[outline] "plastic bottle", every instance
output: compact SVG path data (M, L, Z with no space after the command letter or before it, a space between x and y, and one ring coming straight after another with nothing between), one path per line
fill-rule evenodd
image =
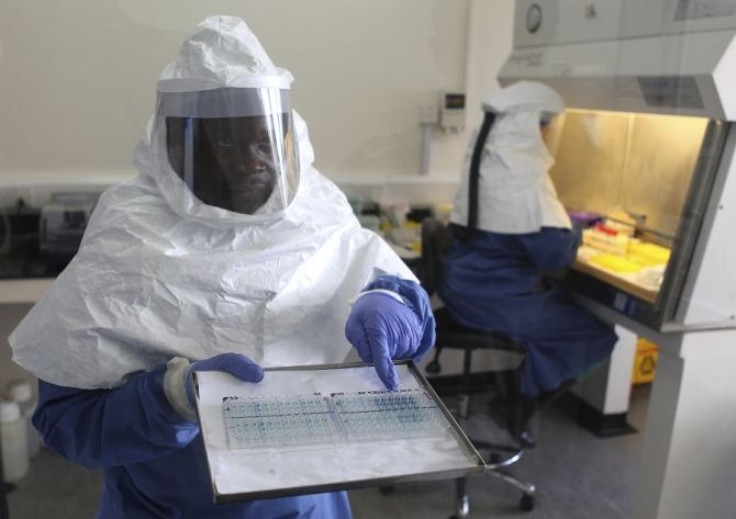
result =
M37 405L31 385L28 381L22 380L14 380L7 384L6 390L7 400L18 403L27 426L27 439L29 454L30 457L35 456L39 451L41 444L40 434L36 430L31 423L31 419Z
M15 402L1 401L0 406L0 436L3 474L5 482L15 483L28 473L29 467L29 458L27 440L27 426L19 405Z

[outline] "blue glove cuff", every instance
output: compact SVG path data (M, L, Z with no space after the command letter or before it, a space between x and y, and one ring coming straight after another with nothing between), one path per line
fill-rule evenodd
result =
M176 357L167 363L167 367L164 377L164 391L168 401L172 408L183 418L188 421L195 422L197 418L196 412L190 399L188 388L189 384L189 371L190 363L186 358Z
M354 304L359 299L363 296L368 294L375 293L381 293L391 297L401 303L406 304L408 303L397 293L393 291L385 289L378 289L365 290L359 293L350 300L350 304Z

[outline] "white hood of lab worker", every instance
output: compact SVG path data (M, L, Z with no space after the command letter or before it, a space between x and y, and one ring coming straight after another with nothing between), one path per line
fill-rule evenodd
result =
M15 363L44 380L62 386L87 389L116 387L131 373L161 366L176 355L196 360L231 351L243 353L264 367L342 362L350 348L343 332L352 297L378 274L385 273L416 279L381 237L360 227L343 193L312 166L314 157L305 122L294 112L300 164L298 189L286 210L266 217L236 213L201 203L178 178L166 160L165 140L155 134L164 126L154 117L135 153L139 177L105 191L87 227L79 252L9 338ZM184 78L166 77L173 69L169 66L162 77L170 90L179 81L207 83L213 88L227 87L247 76L241 68L249 66L284 77L263 52L260 62L237 63L238 55L226 54L221 60L209 54L205 67ZM205 28L220 34L219 42L252 36L243 22L227 17L206 19Z
M558 198L548 172L554 162L540 133L540 122L543 117L551 117L565 109L561 97L548 87L539 83L522 81L490 94L483 101L484 110L495 114L495 119L483 147L479 168L478 203L478 218L476 228L483 231L505 234L524 234L538 232L544 227L571 228L570 220ZM450 218L454 224L467 226L470 209L470 192L471 160L478 136L477 130L470 140L464 163L460 185Z

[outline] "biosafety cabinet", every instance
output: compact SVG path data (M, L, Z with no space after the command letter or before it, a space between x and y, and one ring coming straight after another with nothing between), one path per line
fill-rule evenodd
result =
M555 124L552 141L556 162L550 173L561 199L583 230L583 245L566 281L581 302L600 316L636 334L647 336L660 345L660 355L649 405L633 514L634 519L730 518L736 505L732 482L736 477L734 442L736 433L736 164L736 0L516 0L513 49L498 78L503 85L522 79L542 81L562 94L568 108ZM621 343L615 347L607 373L606 388L623 387L624 405L628 399L628 384L612 384L631 368L623 352L634 350Z
M566 281L572 289L656 331L736 327L736 174L733 157L736 146L736 0L517 0L514 24L514 48L498 78L503 85L522 79L542 81L561 93L568 109L554 124L552 143L556 162L550 173L561 200L583 231L583 245Z

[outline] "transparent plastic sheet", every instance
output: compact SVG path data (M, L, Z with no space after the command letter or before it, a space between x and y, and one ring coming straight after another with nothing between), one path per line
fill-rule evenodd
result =
M289 395L284 397L275 396L261 397L224 397L222 406L229 448L233 450L283 446L331 443L340 440L341 436L328 397L320 395Z
M447 434L448 427L442 420L441 411L428 393L419 389L406 389L393 392L379 391L348 393L339 393L331 395L304 394L262 397L224 397L222 406L229 448L233 450L296 445L327 444L333 443L439 437Z
M299 174L298 151L294 137L293 124L288 91L271 88L221 88L213 90L159 93L154 137L160 152L155 158L166 161L158 165L161 170L173 170L198 200L208 205L243 214L263 216L283 211L291 202L296 192Z

